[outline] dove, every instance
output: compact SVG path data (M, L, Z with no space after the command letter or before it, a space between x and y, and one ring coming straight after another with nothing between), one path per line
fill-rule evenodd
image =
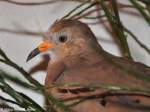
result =
M98 87L100 88L91 89L90 87L101 85L106 85L104 84L110 85L133 88L150 89L150 83L148 82L150 77L150 67L147 66L139 62L135 62L132 60L122 57L118 57L111 54L105 51L98 42L96 37L87 24L77 20L70 20L66 19L60 20L55 22L49 29L45 35L46 38L42 44L41 44L30 53L27 59L27 62L39 54L43 52L47 52L50 56L50 60L48 63L47 71L47 75L45 81L45 91L47 94L51 94L66 104L71 104L75 102L80 101L80 99L84 98L86 99L71 107L72 111L77 112L150 112L150 100L149 96L146 96L138 94L129 95L129 94L122 90L120 94L115 93L115 91L104 88ZM48 88L53 84L65 84L69 83L80 84L77 86L72 86ZM57 109L55 110L62 112L61 110Z

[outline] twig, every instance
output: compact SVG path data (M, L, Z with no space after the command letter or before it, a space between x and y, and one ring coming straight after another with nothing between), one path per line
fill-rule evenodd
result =
M36 93L38 89L39 91L39 88L27 83L27 82L21 80L17 77L15 77L12 75L10 75L2 70L0 70L0 76L4 78L13 82L14 83L18 84L18 85L28 89L35 90L36 90ZM41 89L41 88L40 87L40 89Z
M146 51L147 51L147 52L150 56L150 50L147 46L140 42L136 36L129 30L125 27L124 28L124 29L127 33L131 35L131 38L132 36L134 40Z
M68 17L78 9L90 1L91 0L88 0L84 2L77 6L64 16L63 15L62 19L66 19Z
M97 10L101 10L99 9L93 9L91 10L79 15L79 16L75 18L77 20L85 17L97 11Z
M115 16L112 15L107 8L103 0L100 2L100 4L101 6L105 13L105 14L109 21L113 30L116 34L118 38L119 42L120 41L122 49L123 55L125 57L129 57L127 58L132 59L129 49L126 39L126 35L124 33L121 28L122 26L121 22L119 18L119 15L117 7L115 2L113 2L113 6L114 4L113 8L115 15Z
M139 93L133 93L119 92L115 92L107 91L109 92L105 92L103 93L97 94L86 96L79 96L72 99L67 99L68 102L68 100L81 99L78 101L68 105L69 106L74 106L82 102L90 99L94 99L103 98L115 96L138 96L143 97L150 98L150 95L143 94Z
M14 98L19 105L24 108L32 109L38 112L45 112L45 110L39 105L32 100L22 93L20 93L16 91L4 81L4 80L1 76L0 81L0 83L3 85L0 86L1 90L9 95Z
M10 33L15 34L23 35L28 36L37 36L35 37L39 36L37 37L43 37L44 36L44 32L42 33L38 32L34 32L26 30L19 30L19 31L5 28L0 28L0 32Z
M149 89L145 89L136 87L131 87L121 86L109 84L101 84L91 85L87 85L76 82L77 83L63 83L55 84L51 84L45 88L48 89L53 88L57 88L61 89L62 87L62 90L65 86L65 88L70 87L78 87L87 88L89 90L93 90L91 91L98 89L103 88L101 89L106 89L110 91L122 91L127 92L138 93L136 94L141 93L139 94L143 95L141 94L150 96L150 91Z
M4 58L8 60L0 59L0 62L2 62L6 64L11 66L19 71L29 82L35 85L37 89L42 90L40 91L45 92L43 91L44 89L43 85L42 85L37 81L30 76L31 75L27 73L24 69L20 67L9 59L4 52L0 49L0 55ZM68 106L66 106L61 102L59 102L55 97L55 101L54 98L52 95L47 95L49 100L53 102L54 104L60 108L67 110L67 107ZM16 97L18 97L15 99L19 101L19 97L12 95L14 94L8 93L11 91L6 90L8 91L5 91L5 88L1 86L1 89L6 92L13 97L13 98ZM4 85L9 87L7 88L11 90L10 86L5 83L3 83L7 85ZM70 110L69 108L68 110L68 111L65 112L71 112L69 110ZM17 94L21 94L19 93L14 93ZM2 78L1 76L0 80ZM14 91L13 89L12 91Z
M119 14L116 0L112 0L112 6L115 16L118 27L119 30L120 28L120 33L117 34L121 36L118 36L119 39L121 44L122 44L124 55L129 58L132 59L129 49L129 47L127 42L126 35L124 33L123 27L121 22Z
M100 2L94 2L92 3L88 6L83 9L70 17L69 19L75 19L75 17L80 15L82 13L86 11L90 8L99 3Z
M11 0L0 0L0 2L5 2L17 5L29 6L40 5L46 5L58 2L65 1L71 1L78 2L76 1L80 2L77 0L52 0L42 1L42 0L39 2L30 2L32 3L26 2L22 2Z
M16 102L12 100L5 98L1 96L0 95L0 100L2 100L10 103L15 104L19 106L20 105Z
M149 5L147 4L146 3L147 10L150 16L150 3Z
M97 9L96 10L95 9L86 13L86 14L80 15L81 14L88 10L86 10L93 6L89 6L83 9L84 9L77 13L78 13L73 15L72 17L69 18L70 15L75 12L74 12L86 4L86 3L90 3L90 0L88 0L75 7L75 8L68 13L68 14L65 15L64 17L62 17L62 19L67 19L68 16L68 19L71 19L74 18L74 19L79 19L85 17L86 15L89 15L91 12L95 12ZM134 8L132 5L124 5L124 4L119 3L119 10L120 8ZM100 2L96 1L96 4L95 5L98 4ZM79 16L79 17L75 17L75 16ZM107 1L107 0L104 0ZM100 10L100 9L99 9ZM80 16L79 15L80 15ZM86 19L87 19L87 18Z
M150 18L148 14L144 11L141 5L142 4L140 4L135 0L130 0L130 1L134 6L141 14L150 26Z
M146 4L150 4L150 1L148 0L139 0L137 1L142 2Z
M98 15L100 16L92 17L86 16L83 18L88 19L97 19L105 17L105 15Z
M0 59L0 62L6 63L5 64L9 65L19 71L19 72L22 73L23 76L24 76L30 83L40 87L43 87L43 85L40 84L37 80L34 79L30 76L30 74L28 74L22 67L18 66L17 64L10 60L2 50L2 49L0 49L0 54L4 59ZM5 59L5 60L4 60Z
M51 95L45 94L49 102L51 102L51 103L56 105L57 107L65 112L72 112L72 109L68 106L63 103L61 103L58 99Z
M108 84L104 84L90 85L86 85L78 83L62 83L60 84L55 84L48 86L50 87L49 89L54 87L57 88L72 92L73 91L69 90L69 87L77 87L77 88L81 87L81 89L85 89L86 88L89 92L91 91L89 90L94 91L98 89L105 89L109 91L102 93L96 93L91 95L91 94L87 95L83 96L85 95L78 95L74 97L71 97L66 99L60 100L63 101L69 101L74 100L81 99L78 103L83 101L85 100L97 98L101 98L111 96L139 96L143 97L150 98L150 90L136 87L132 87L118 86ZM77 90L75 89L73 90L77 92ZM69 106L71 106L70 104Z

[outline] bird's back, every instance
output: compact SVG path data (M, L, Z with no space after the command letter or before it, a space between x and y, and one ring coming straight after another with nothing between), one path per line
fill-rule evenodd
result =
M146 82L141 79L140 80L140 76L143 78L150 78L150 68L142 64L137 62L133 62L129 60L121 58L116 58L112 60L114 61L113 62L105 61L107 60L102 60L96 63L91 65L87 65L83 66L84 65L78 66L77 66L74 68L69 69L64 71L61 76L57 81L57 82L62 83L78 83L90 85L101 84L109 84L121 86L138 87L146 88L150 88L150 83ZM137 77L136 78L136 73L138 73ZM128 70L129 68L130 70L130 71Z

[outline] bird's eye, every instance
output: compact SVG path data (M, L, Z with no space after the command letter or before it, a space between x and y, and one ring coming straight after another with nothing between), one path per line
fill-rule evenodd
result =
M59 37L59 41L62 43L66 42L67 40L67 36L63 35Z

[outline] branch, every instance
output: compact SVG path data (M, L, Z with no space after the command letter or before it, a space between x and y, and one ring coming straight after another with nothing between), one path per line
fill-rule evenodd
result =
M38 81L32 78L30 75L30 74L27 73L22 67L19 66L8 58L7 55L2 51L2 49L0 49L0 54L4 59L0 59L0 62L6 63L5 64L9 65L19 71L30 83L40 87L43 87L43 85L40 84ZM5 60L4 60L5 59Z
M130 1L134 6L141 14L150 26L150 18L148 14L144 11L142 5L141 7L141 3L140 5L136 0L130 0Z
M147 52L150 56L150 50L147 46L140 42L136 36L129 30L124 26L124 29L127 33L131 35L131 38L132 36L134 40L146 51L147 51Z
M62 19L66 19L73 13L80 8L86 4L90 2L90 0L86 0L86 1L82 3L77 6L64 16L63 15Z
M17 104L19 104L19 106L25 108L25 109L29 108L27 109L32 109L36 111L37 112L45 112L45 111L41 106L36 103L31 99L22 93L20 93L16 91L10 86L6 83L2 77L0 77L0 84L1 82L0 88L1 90L9 95L16 100Z
M69 106L74 106L82 102L87 100L94 99L103 98L103 99L107 97L120 96L138 96L143 97L150 98L150 95L147 95L139 93L129 93L119 92L115 92L107 91L109 92L105 92L103 93L97 94L86 96L79 96L75 98L71 99L67 99L67 101L70 100L77 99L81 99L78 101L68 105Z
M100 2L94 2L92 3L88 6L83 9L70 17L69 19L74 19L74 18L88 10L90 8L99 3Z
M22 5L25 6L23 5L28 6L42 5L46 5L58 2L65 1L74 1L74 2L78 0L52 0L42 1L42 0L38 2L22 2L11 0L0 0L0 2L6 2L12 4L18 5Z
M121 49L122 47L123 56L128 58L131 59L132 59L129 49L128 44L126 39L126 35L124 33L122 29L122 23L121 23L119 15L117 6L114 0L113 1L113 8L115 15L115 16L111 14L104 2L103 0L100 2L100 4L101 6L104 11L107 18L113 30L116 34L119 41L120 41Z
M17 81L17 83L24 83L22 84L26 84L23 86L26 86L42 91L40 92L44 92L44 88L43 85L42 85L37 81L30 76L31 75L27 73L24 69L20 67L9 59L5 53L0 49L0 55L5 59L0 59L0 62L2 62L8 65L9 65L19 71L30 83L35 85L35 87L33 87L27 84L28 83L20 82L20 81L18 82L18 78ZM3 84L5 84L5 86L0 86L1 89L8 94L14 98L18 101L19 101L19 105L20 104L20 100L18 99L22 99L23 101L22 97L26 97L23 94L15 91L7 84L2 80L3 78L1 75L0 79ZM65 112L71 112L69 108L64 104L51 95L49 95L51 94L47 95L47 97L52 103L53 101L53 104L60 108L65 110ZM25 108L24 106L26 105L20 105L21 107L23 106ZM22 96L18 97L18 94ZM24 102L27 103L28 99L27 101ZM36 102L32 102L33 104ZM41 112L43 111L38 111ZM4 73L3 75L5 75ZM13 78L12 80L14 80Z
M109 84L102 84L88 85L82 84L77 82L75 83L63 83L55 84L51 84L44 89L56 88L63 89L63 87L67 88L68 87L82 87L83 89L86 88L91 91L93 91L101 88L102 89L106 89L110 91L114 91L117 92L115 91L120 92L118 91L122 92L125 92L139 94L141 95L150 97L150 91L149 89L145 89L136 87L131 87L121 86Z
M39 32L30 31L26 30L19 30L19 31L5 28L0 28L0 32L10 33L15 34L23 35L28 36L34 36L38 37L36 36L40 37L44 37L44 31L43 33Z
M52 87L57 88L62 90L60 91L64 91L68 92L68 91L73 94L75 93L79 93L82 92L82 93L86 90L88 92L92 91L94 92L95 90L102 89L106 89L107 91L102 93L88 94L87 92L87 95L78 95L74 97L71 97L66 99L62 99L61 101L65 101L63 102L74 100L80 100L74 103L77 104L81 102L89 99L102 98L112 96L139 96L143 97L150 98L150 90L148 89L139 88L134 87L130 88L132 87L119 86L107 84L88 85L83 84L79 83L59 83L61 84L56 84L48 85L50 86L45 89L54 88ZM69 89L69 87L77 87L77 89ZM72 106L75 104L71 105L73 104L69 105L67 106ZM63 92L64 94L66 93L64 92ZM79 88L80 86L80 90Z
M47 94L45 94L47 99L49 99L47 100L53 104L55 104L56 107L60 109L64 112L72 112L73 110L68 106L58 100L58 99L51 95Z
M14 77L14 76L7 73L2 70L0 70L0 76L3 77L3 78L13 82L13 83L18 84L18 85L28 89L35 90L36 90L36 93L38 89L39 90L41 89L37 87L27 83L28 82L23 81L17 77Z
M146 4L150 4L150 1L148 0L137 0Z
M15 104L19 106L20 105L16 102L12 100L5 98L1 96L0 95L0 100L2 100L10 103Z

